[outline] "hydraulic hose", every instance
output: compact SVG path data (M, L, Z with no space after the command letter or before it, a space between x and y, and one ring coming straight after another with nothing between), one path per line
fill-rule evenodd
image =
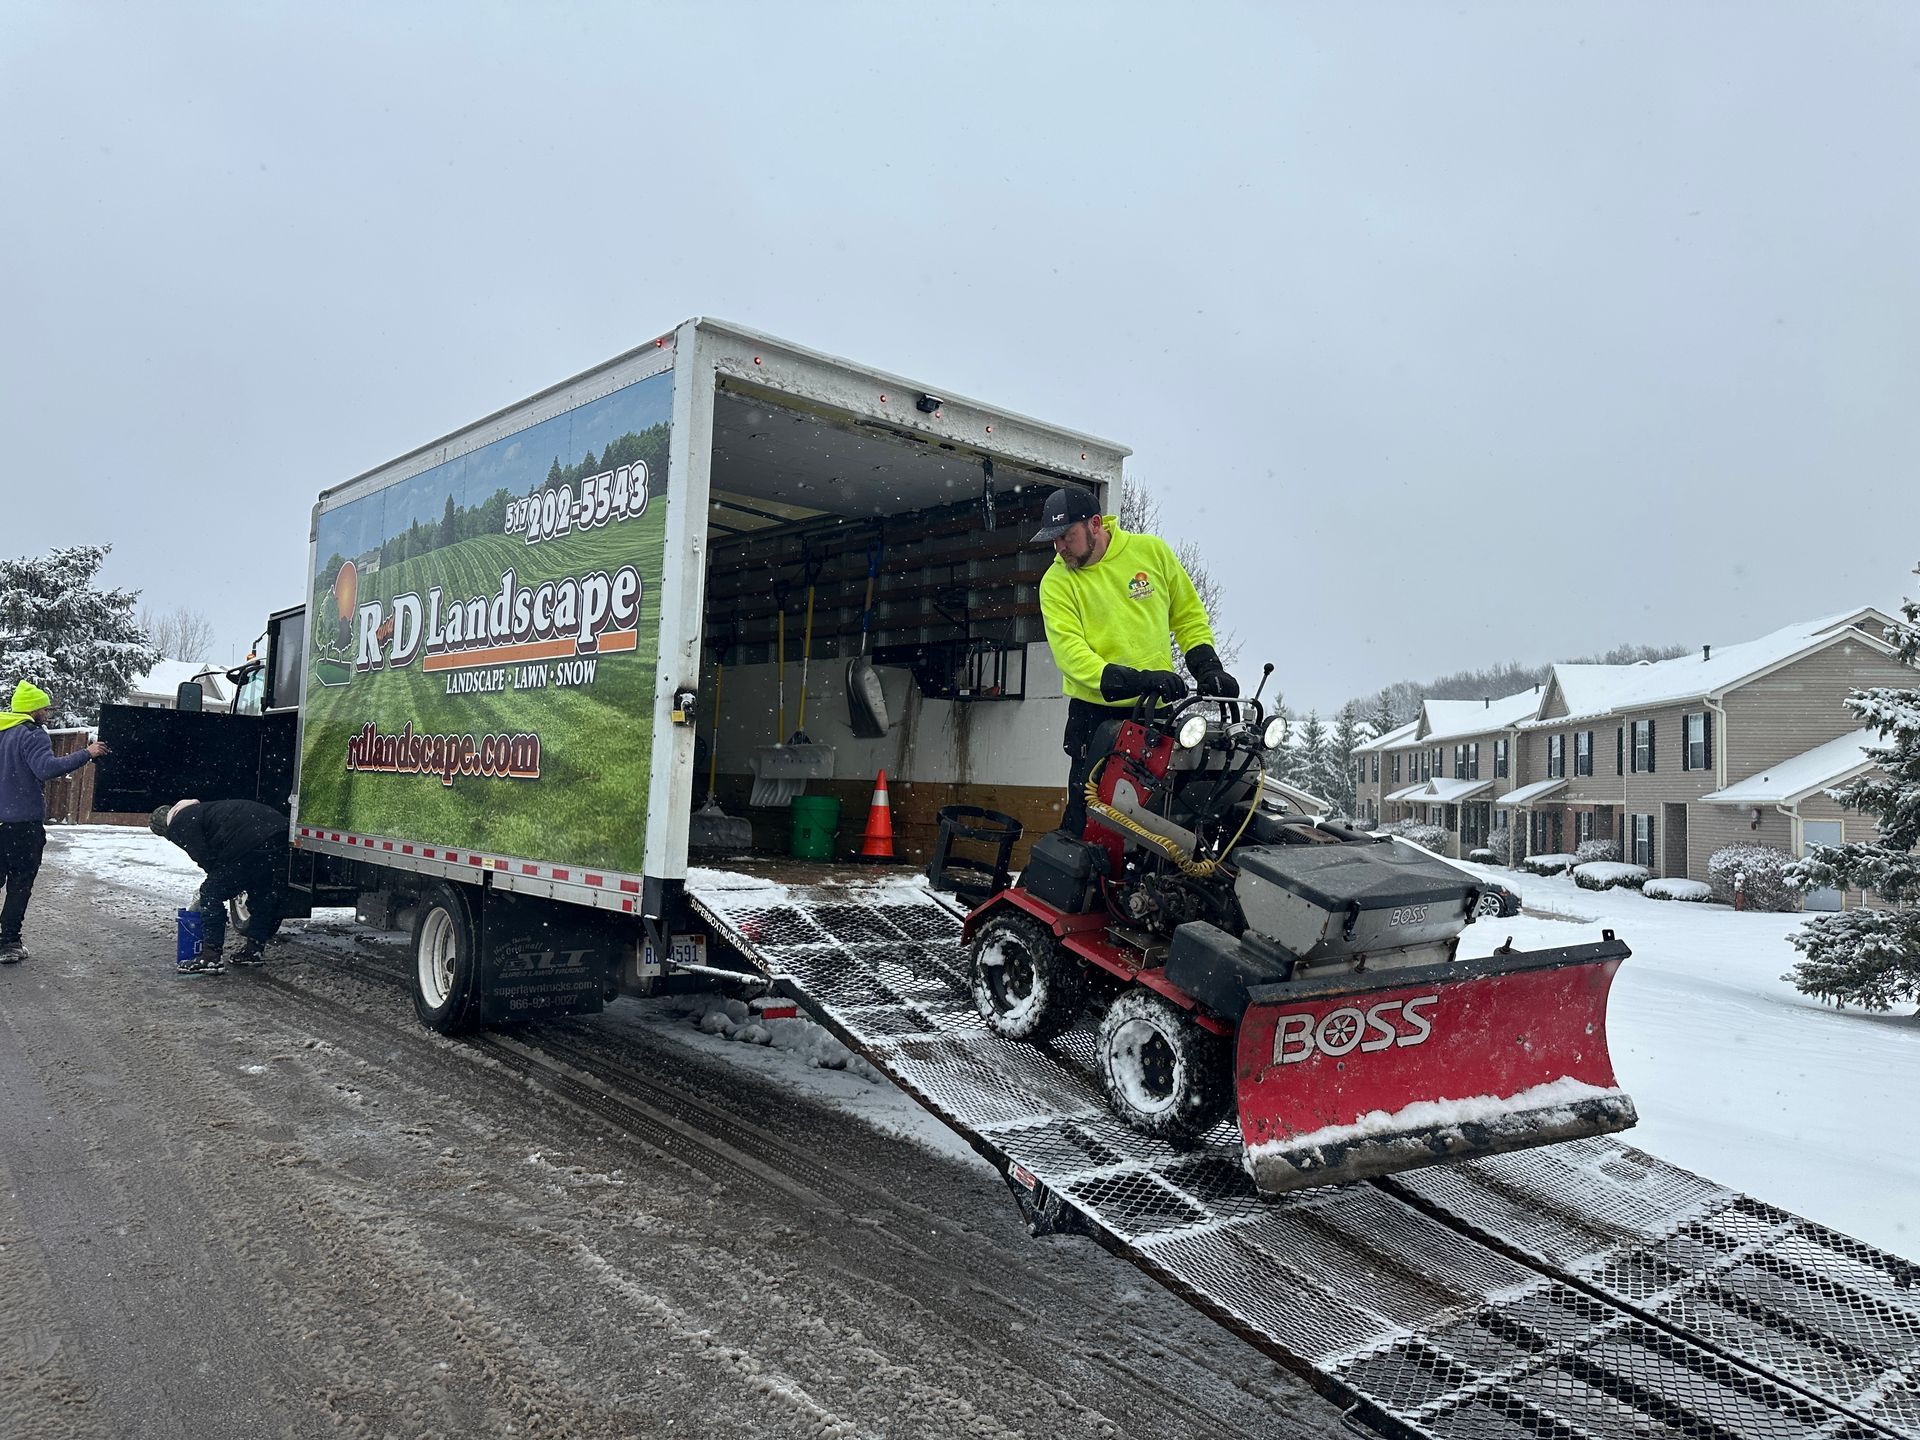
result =
M1183 852L1179 844L1144 827L1123 812L1101 800L1098 793L1098 777L1105 764L1104 757L1085 783L1084 798L1089 811L1163 853L1189 878L1204 879L1214 874L1239 841L1250 823L1258 802L1257 798L1248 804L1245 818L1219 857L1198 862ZM1264 780L1264 767L1256 763L1260 779Z

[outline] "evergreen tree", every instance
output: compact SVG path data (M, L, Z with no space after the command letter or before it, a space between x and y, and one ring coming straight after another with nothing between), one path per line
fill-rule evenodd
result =
M1845 703L1867 726L1876 730L1882 743L1866 752L1880 767L1832 793L1841 803L1877 817L1879 835L1873 842L1852 842L1836 847L1818 846L1790 872L1799 888L1853 887L1871 891L1886 902L1909 908L1841 911L1816 917L1789 939L1805 958L1785 977L1804 992L1832 1003L1849 1003L1882 1012L1901 1001L1920 1003L1920 909L1912 908L1920 899L1920 774L1920 686L1875 688L1851 693ZM1891 627L1887 636L1908 666L1920 661L1920 602L1909 598L1902 606L1905 623Z
M1299 739L1294 751L1294 784L1337 806L1337 779L1331 772L1331 748L1326 727L1315 711L1311 711L1299 728Z
M101 706L125 697L133 680L151 669L163 656L136 619L137 591L95 589L94 582L111 546L77 546L52 550L46 557L0 561L0 705L21 680L30 681L53 696L53 725L92 724Z
M1355 750L1365 739L1355 705L1347 704L1339 713L1329 740L1329 777L1336 787L1326 795L1333 804L1335 812L1353 818L1357 813L1357 779Z
M1388 692L1384 690L1376 697L1371 719L1375 732L1375 738L1382 736L1398 726Z

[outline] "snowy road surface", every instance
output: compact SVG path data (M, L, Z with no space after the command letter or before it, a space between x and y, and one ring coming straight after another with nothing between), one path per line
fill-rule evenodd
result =
M512 1064L545 1044L529 1034L484 1045L453 1044L421 1030L392 976L399 953L340 922L293 923L267 971L187 981L172 976L171 910L190 896L197 872L170 846L138 831L55 830L27 926L33 959L0 972L0 1437L451 1436L1333 1436L1338 1414L1276 1366L1086 1240L1028 1238L998 1180L874 1077L808 1065L817 1050L753 1047L702 1034L672 1007L620 1002L604 1016L554 1027L573 1084L565 1099ZM346 953L362 957L366 979L337 968Z

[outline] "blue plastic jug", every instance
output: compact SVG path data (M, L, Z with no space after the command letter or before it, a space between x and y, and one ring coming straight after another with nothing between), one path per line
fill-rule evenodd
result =
M178 909L177 914L177 964L186 964L201 952L202 945L202 917L197 909Z

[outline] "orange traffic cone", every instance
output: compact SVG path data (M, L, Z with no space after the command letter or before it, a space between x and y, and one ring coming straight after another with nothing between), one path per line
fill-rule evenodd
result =
M879 772L871 801L859 858L871 861L888 861L894 858L892 827L886 773L884 769Z

